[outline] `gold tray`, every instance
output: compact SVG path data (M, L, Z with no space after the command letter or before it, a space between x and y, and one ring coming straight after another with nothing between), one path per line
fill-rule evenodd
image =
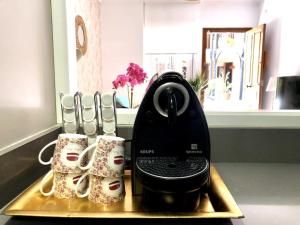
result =
M229 191L223 181L214 167L212 165L211 170L211 189L209 194L205 194L201 200L199 208L194 212L154 212L142 210L140 206L140 196L131 196L131 186L130 171L125 171L124 181L125 179L126 196L124 201L110 205L101 205L90 202L86 199L57 199L53 197L45 197L41 195L39 191L40 179L33 184L9 204L4 211L4 215L17 216L57 217L84 218L169 218L243 218L243 215ZM51 178L49 180L49 187Z

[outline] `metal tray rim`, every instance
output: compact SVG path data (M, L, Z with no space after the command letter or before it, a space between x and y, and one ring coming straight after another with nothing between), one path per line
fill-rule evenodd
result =
M223 211L209 212L154 212L132 211L113 211L87 212L69 211L63 212L59 211L31 210L25 210L15 209L15 207L18 203L24 196L27 193L39 185L41 178L36 181L8 204L7 207L1 212L5 215L12 216L23 216L46 217L69 218L100 218L107 219L112 218L137 219L141 218L148 219L175 219L179 218L192 219L196 219L216 218L223 219L227 218L234 219L240 219L245 217L242 212L239 208L231 194L222 179L214 166L211 166L210 170L211 176L211 180L212 192L223 201L227 209ZM127 176L131 171L126 171Z

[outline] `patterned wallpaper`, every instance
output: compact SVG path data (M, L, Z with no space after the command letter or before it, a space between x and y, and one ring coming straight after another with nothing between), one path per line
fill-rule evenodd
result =
M92 93L97 90L102 91L102 84L101 71L102 67L101 62L102 62L101 53L101 1L97 0L76 0L75 13L76 15L80 15L84 20L87 32L88 42L87 51L85 55L77 54L77 74L78 90L84 93ZM74 20L75 23L75 17Z

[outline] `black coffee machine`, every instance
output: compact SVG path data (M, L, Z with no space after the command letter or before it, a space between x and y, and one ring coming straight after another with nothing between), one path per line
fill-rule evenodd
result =
M144 97L137 114L133 130L133 135L131 152L132 166L132 189L133 195L142 195L142 205L152 210L165 211L193 211L198 207L201 194L206 192L210 179L210 141L208 128L205 116L198 99L195 93L189 84L179 73L173 72L167 72L159 77L151 86Z

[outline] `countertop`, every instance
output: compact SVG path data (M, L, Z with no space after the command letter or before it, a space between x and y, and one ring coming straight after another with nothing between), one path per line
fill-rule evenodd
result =
M108 224L115 225L120 224L124 225L135 224L141 224L145 225L150 224L198 224L223 224L246 225L260 225L264 224L273 225L289 225L300 224L300 164L255 163L218 163L214 164L245 216L245 219L219 220L183 220L179 219L173 220L125 220L119 219L111 220L95 219L91 220L73 219L40 218L24 217L11 217L0 215L0 224L11 225L25 224L31 225L44 223L42 225L53 224L65 224L69 223L76 224L99 224L103 225Z

